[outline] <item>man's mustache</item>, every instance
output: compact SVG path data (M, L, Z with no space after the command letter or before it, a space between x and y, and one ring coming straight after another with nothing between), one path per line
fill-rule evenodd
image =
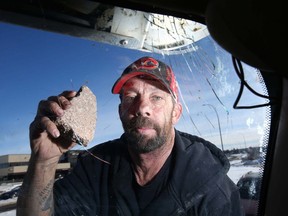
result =
M127 127L130 129L132 129L144 127L154 128L154 124L149 118L141 116L136 116L138 117L135 117L128 122Z

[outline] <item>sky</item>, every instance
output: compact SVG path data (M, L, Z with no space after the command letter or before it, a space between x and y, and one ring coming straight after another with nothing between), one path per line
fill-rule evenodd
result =
M233 109L233 104L239 92L239 80L233 68L231 61L231 56L218 46L209 35L195 44L196 51L174 55L166 55L123 48L93 41L73 37L9 24L0 22L0 97L2 101L0 111L0 155L11 154L29 154L29 126L36 114L39 101L53 95L57 95L66 90L78 90L82 85L86 85L96 94L97 104L97 122L95 136L89 147L108 140L118 138L123 132L118 112L119 97L111 93L111 89L115 81L129 64L141 57L148 55L159 59L170 65L175 73L179 83L181 99L184 112L176 128L204 138L212 142L220 148L228 149L262 145L265 138L265 132L270 127L267 118L267 108L247 109ZM246 75L245 79L254 89L263 94L265 90L256 69L245 65ZM240 100L239 105L252 105L266 102L245 90Z

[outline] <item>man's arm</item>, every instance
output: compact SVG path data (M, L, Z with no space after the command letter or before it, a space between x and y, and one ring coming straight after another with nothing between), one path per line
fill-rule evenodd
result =
M54 210L53 195L53 189L55 178L55 172L58 164L58 160L53 160L44 162L36 162L34 157L31 157L29 167L21 188L21 191L18 197L17 204L17 216L40 216L44 216L53 215Z
M31 156L28 169L23 182L17 203L17 216L42 216L53 215L54 211L53 194L53 189L55 178L55 174L58 162L62 154L72 148L77 143L68 143L60 137L60 133L56 126L52 120L53 119L64 114L64 110L69 108L71 106L70 99L75 96L76 92L67 91L57 96L48 97L48 100L44 100L39 103L37 114L30 126L30 145L32 153Z

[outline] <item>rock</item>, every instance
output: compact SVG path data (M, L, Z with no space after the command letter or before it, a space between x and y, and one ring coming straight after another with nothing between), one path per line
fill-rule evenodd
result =
M97 110L96 97L90 89L86 86L82 86L75 97L70 100L72 105L69 109L65 110L64 115L61 117L56 118L55 123L60 132L62 138L68 139L70 141L76 142L81 145L87 146L87 145L94 137L95 130L96 128Z

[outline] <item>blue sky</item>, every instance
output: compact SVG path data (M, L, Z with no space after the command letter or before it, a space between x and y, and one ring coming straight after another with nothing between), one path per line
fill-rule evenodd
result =
M243 145L243 140L250 145L258 145L266 124L265 120L265 108L253 110L233 110L232 106L238 92L239 82L236 76L232 71L231 57L224 52L221 48L214 44L212 39L208 37L199 42L198 50L194 53L175 56L162 55L117 47L106 44L48 32L2 23L0 23L0 73L1 77L0 96L2 100L0 116L0 155L16 153L30 153L28 136L30 123L33 119L37 110L38 101L52 95L56 95L65 90L78 90L81 85L87 85L96 95L98 112L95 138L90 145L116 138L122 133L122 128L118 117L117 108L119 102L118 95L111 95L111 88L114 83L125 67L135 60L145 55L149 55L164 61L172 67L179 82L184 108L184 114L177 128L206 138L219 146L219 132L215 112L211 106L203 106L208 103L214 106L220 116L224 141L227 148ZM246 78L259 92L263 91L254 68L248 68L249 73ZM262 103L263 101L246 92L244 103Z

